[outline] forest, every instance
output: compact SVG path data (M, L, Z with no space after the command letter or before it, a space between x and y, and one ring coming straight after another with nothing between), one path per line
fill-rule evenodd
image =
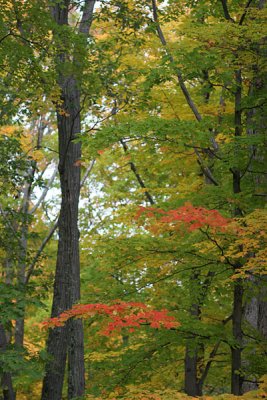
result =
M267 230L267 153L267 8L264 0L0 0L0 327L0 400L184 400L267 399Z

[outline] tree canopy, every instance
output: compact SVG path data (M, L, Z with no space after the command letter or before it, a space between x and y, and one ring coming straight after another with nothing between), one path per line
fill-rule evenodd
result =
M113 0L104 1L40 0L0 0L0 216L0 252L1 268L0 293L0 400L40 399L45 400L77 399L114 400L230 399L236 396L248 400L266 397L267 284L266 277L266 197L266 110L267 106L266 31L266 0L249 1Z

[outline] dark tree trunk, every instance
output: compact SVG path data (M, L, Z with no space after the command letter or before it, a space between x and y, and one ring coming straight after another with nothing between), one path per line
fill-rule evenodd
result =
M231 393L235 395L240 395L242 386L241 366L242 346L242 338L243 340L242 327L243 301L243 288L241 280L237 280L234 287L233 300L232 330L234 342L236 343L231 348ZM238 137L242 134L242 113L241 108L242 86L242 75L241 70L235 70L235 77L236 86L235 95L235 113L234 117L235 131L235 136ZM241 192L241 173L239 169L235 167L231 169L233 176L233 193L237 194ZM237 206L234 211L234 216L242 216L242 210ZM239 151L236 148L236 154ZM238 153L237 157L238 160Z
M84 356L83 358L84 350L83 325L81 320L71 320L69 326L69 336L68 359L68 399L76 398L77 396L81 396L84 394L85 384L85 377Z
M231 393L235 395L240 395L241 393L242 383L243 379L241 373L241 365L242 345L242 341L243 337L242 332L242 309L243 291L242 282L239 280L235 282L234 293L233 316L232 322L233 324L233 337L236 343L231 348L232 357L231 370Z
M57 111L57 119L59 143L59 169L62 201L58 225L59 238L52 310L52 317L57 316L63 311L72 307L80 298L80 270L78 216L78 208L80 192L80 169L81 147L80 143L74 143L74 140L81 129L80 113L81 109L80 100L80 93L77 80L73 74L63 75L60 67L68 58L67 50L60 51L57 58L58 72L58 82L61 89L62 104ZM42 400L61 400L66 361L68 355L68 399L83 396L85 387L84 350L82 321L77 320L68 322L65 326L50 330L47 345L48 352L51 356L51 360L47 363L42 392ZM79 28L79 33L87 36L92 22L92 16L95 0L85 0L82 17ZM66 0L59 4L55 4L51 9L52 15L58 26L68 25L68 9L70 1ZM75 69L76 60L72 62Z
M62 90L63 106L64 113L58 111L59 157L59 168L62 199L59 221L59 237L52 312L52 317L56 316L73 305L80 297L80 274L79 251L78 210L80 187L80 169L78 161L81 157L81 145L72 141L80 130L80 104L79 91L74 78L60 79L60 85ZM64 327L54 329L49 332L48 345L48 352L54 358L47 364L43 387L42 399L60 400L63 384L68 342L71 346L69 351L71 395L73 397L82 395L84 390L83 336L81 322L76 321L67 323Z
M185 376L184 380L185 384L185 393L190 396L196 396L200 395L197 380L197 349L191 349L189 345L190 344L187 344L185 354Z
M62 93L63 104L57 114L57 118L59 142L59 170L62 200L58 226L59 238L52 310L52 317L58 316L63 311L70 308L80 298L79 230L78 232L78 208L80 189L80 168L77 162L81 157L81 144L72 142L80 131L80 97L77 83L73 77L65 77L59 72L59 83ZM75 368L75 375L80 377L79 388L75 387L77 379L71 379L74 383L71 390L72 396L79 396L83 394L84 386L83 343L82 323L75 325L79 332L73 329L73 324L70 322L63 327L50 330L47 345L47 349L52 358L46 365L46 372L43 384L42 399L53 400L61 400L68 346L70 342L71 358L74 353L79 362L79 366L75 364L71 369ZM68 25L68 8L69 2L65 0L64 7L60 3L53 7L52 13L58 25ZM64 63L67 54L60 53L58 61ZM77 334L80 342L79 349L74 343Z
M12 379L11 374L8 372L3 372L1 378L1 383L3 396L3 400L15 400L16 396L15 392L13 388ZM0 352L4 352L6 351L7 343L6 333L4 328L2 324L0 324Z
M192 340L189 339L187 346L186 344L185 359L185 376L184 380L185 384L185 393L190 396L202 396L202 392L203 382L199 379L201 374L200 367L203 363L203 359L204 345L197 345L196 348L191 348L193 347L189 345Z
M185 365L184 375L185 393L190 396L201 396L203 383L199 381L200 376L202 371L199 371L203 365L203 360L204 348L203 344L194 343L194 337L189 337L186 344L184 365ZM204 286L209 284L207 281L204 282L202 288L199 279L199 273L195 271L192 275L192 280L196 282L197 289L202 291L198 294L197 299L192 299L194 302L191 307L189 312L193 320L201 320L201 307L202 307L206 292Z

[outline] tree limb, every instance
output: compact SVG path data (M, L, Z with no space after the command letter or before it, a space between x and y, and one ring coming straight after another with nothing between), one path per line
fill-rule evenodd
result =
M89 165L85 172L83 177L81 181L80 187L82 188L87 178L92 170L95 163L95 160L92 160L92 161Z
M197 121L199 122L203 119L197 108L185 84L180 70L176 67L176 73L179 85L187 102L187 103L194 115ZM156 0L152 0L153 21L154 21L159 38L162 44L165 48L167 47L167 43L159 22L158 15L158 11L157 7ZM204 174L210 181L212 183L216 186L219 186L211 171L204 163L202 157L198 151L194 146L194 151L197 157L200 166ZM170 52L166 49L167 54L171 63L174 63L174 59Z
M222 5L224 14L226 20L233 22L235 22L231 16L230 16L227 4L227 0L221 0Z
M29 210L28 214L32 215L37 210L40 205L44 200L58 172L57 166L53 171L52 175L49 180L47 184L37 202L31 210Z
M176 72L178 81L181 89L187 102L195 117L198 121L202 121L202 117L199 112L185 85L182 75L178 68L176 68ZM159 22L158 17L158 11L157 7L156 0L152 0L153 20L156 26L156 29L160 40L162 44L165 48L167 47L167 43ZM174 63L174 59L172 55L170 54L168 50L166 50L167 54L168 55L171 62Z
M247 11L249 7L253 0L248 0L247 4L246 5L243 13L240 19L239 23L240 27L243 23L247 14Z
M218 340L213 349L210 353L208 361L202 374L199 380L199 384L202 385L204 382L207 376L212 363L213 362L221 343L221 340ZM232 319L232 315L222 321L223 326Z
M86 36L88 36L90 28L92 23L93 17L93 12L96 0L86 0L84 5L82 17L79 26L79 33L83 34Z
M32 274L36 264L44 249L50 240L57 229L58 227L58 216L48 234L41 244L34 257L26 275L25 280L25 284L27 284ZM95 160L93 160L88 167L81 181L80 187L82 188L93 167L95 163Z
M132 161L128 164L130 164L130 167L136 178L141 188L146 189L144 193L148 201L152 206L153 204L154 206L155 202L152 196L148 191L145 185L145 184L137 170L136 166ZM128 148L126 144L122 138L120 141L120 142L122 145L125 153L129 152L128 151Z

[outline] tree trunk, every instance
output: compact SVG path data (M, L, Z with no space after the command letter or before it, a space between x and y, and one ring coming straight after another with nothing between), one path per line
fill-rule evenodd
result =
M231 348L232 357L231 368L231 393L235 395L241 395L242 380L243 381L241 373L241 366L242 344L242 337L243 339L242 330L242 311L243 289L241 280L236 280L234 290L233 312L233 316L232 320L233 326L233 336L235 343Z
M243 299L243 285L242 281L238 279L235 282L233 297L232 331L235 343L231 348L231 393L235 395L240 395L241 393L242 382L241 369L242 343L243 336L242 329ZM240 69L235 71L235 81L236 85L235 96L235 112L234 117L235 133L235 137L241 136L242 132L242 112L241 108L242 88L242 73ZM241 192L241 172L238 168L234 167L231 170L233 177L233 193L237 194ZM242 216L242 210L237 206L234 211L234 216ZM238 153L238 147L235 152ZM237 160L238 158L238 154L236 154ZM239 265L236 266L238 269Z
M80 172L81 144L73 141L81 131L80 113L81 109L80 100L80 93L77 80L71 73L67 76L62 74L59 66L69 59L67 50L60 50L57 58L58 70L58 82L61 90L62 104L57 111L57 120L59 143L59 169L62 200L58 226L59 238L52 310L52 317L57 316L63 311L72 307L80 298L80 270L79 247L78 214L78 208L80 192ZM52 358L47 364L42 393L42 400L61 400L67 354L68 356L68 399L84 395L85 383L83 330L82 322L78 320L71 320L64 326L49 331L47 349ZM95 0L85 0L82 17L79 27L79 33L87 36L91 25ZM68 26L68 9L70 1L66 0L51 7L52 15L58 26ZM75 58L73 64L74 68L76 64Z
M197 369L198 353L198 349L190 349L189 342L186 346L185 357L185 376L184 380L185 384L185 393L190 396L200 396L202 393L199 392L199 387L197 379ZM190 338L189 341L190 343Z
M58 226L59 238L52 310L52 317L58 316L62 312L72 307L80 298L80 271L78 217L78 209L80 190L80 167L78 162L81 157L81 144L72 142L80 131L80 95L76 79L72 76L63 76L60 71L58 82L61 89L63 103L60 110L57 110L57 120L59 143L59 169L62 200ZM83 329L81 321L71 321L64 326L50 330L47 345L47 349L52 358L46 365L46 372L43 383L42 400L61 400L68 345L69 347L69 398L80 396L84 393L85 382L84 377L84 366ZM57 25L68 25L68 11L69 1L64 1L64 7L59 3L53 7L52 12ZM58 57L58 62L64 63L68 55L61 52Z
M12 378L10 372L2 372L1 381L2 390L3 396L3 400L15 400L16 396L12 383ZM7 340L5 330L2 324L0 324L0 352L5 352L6 350L7 344Z
M254 330L263 340L267 340L267 302L266 300L267 296L266 279L263 275L262 277L256 276L252 276L248 279L251 284L251 296L245 304L244 311L244 320L249 328ZM244 380L242 384L242 394L252 390L256 390L258 388L258 384L257 380L254 375L250 375L249 370L250 362L249 357L242 360L242 365L244 373ZM244 342L244 347L250 343L253 339L245 337ZM255 346L257 346L257 338L255 338L254 341ZM250 354L257 352L252 349ZM257 295L255 295L255 291L257 291Z
M192 338L188 340L185 352L185 377L184 375L185 388L184 389L186 394L190 396L202 396L203 381L199 379L201 375L200 367L203 366L203 362L204 348L203 344L199 344L194 348L192 348Z
M204 346L200 344L193 343L192 347L192 337L189 337L186 344L185 355L185 365L184 374L185 393L190 396L202 396L202 384L203 383L199 384L199 376L200 378L199 369L203 360ZM201 307L203 303L205 295L203 291L200 296L195 297L194 302L190 308L190 315L193 320L201 320ZM201 284L199 281L199 273L195 271L192 275L192 280L197 282L197 287L200 288Z
M80 130L80 100L79 91L75 79L70 77L66 78L60 78L60 85L64 103L62 107L65 113L57 112L59 143L59 169L62 199L59 221L59 239L52 311L52 317L56 316L65 310L71 308L73 304L80 299L80 272L79 251L78 208L80 188L80 167L77 162L81 157L81 145L72 141ZM82 396L84 389L83 333L81 321L71 321L63 327L49 331L48 346L48 352L54 358L46 365L46 374L44 379L42 399L52 400L61 399L68 344L70 344L69 359L70 367L69 371L71 388L69 392L71 397Z

